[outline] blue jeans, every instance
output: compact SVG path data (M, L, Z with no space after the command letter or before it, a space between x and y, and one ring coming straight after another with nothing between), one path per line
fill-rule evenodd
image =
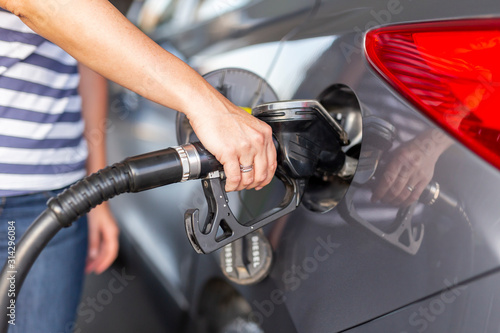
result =
M71 333L84 280L84 271L87 249L87 223L86 218L82 218L70 227L61 229L41 253L31 269L17 297L16 306L15 326L9 324L9 333ZM0 198L0 263L2 267L7 260L8 222L14 220L16 244L27 228L46 207L46 203L49 198L56 195L59 191L49 191L30 195ZM4 315L6 309L0 309L0 315Z

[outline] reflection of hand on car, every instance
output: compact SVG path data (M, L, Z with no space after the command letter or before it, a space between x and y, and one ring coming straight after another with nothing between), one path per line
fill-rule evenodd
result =
M406 206L418 200L420 196L433 177L435 165L440 155L451 145L452 141L444 135L439 130L430 130L423 133L411 140L404 143L398 147L392 152L388 163L380 174L380 178L373 192L372 198L372 202L380 201L384 203L401 206Z

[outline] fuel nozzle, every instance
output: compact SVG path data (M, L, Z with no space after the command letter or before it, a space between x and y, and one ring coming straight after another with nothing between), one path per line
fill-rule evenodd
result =
M237 220L229 206L228 198L224 190L225 179L220 172L212 172L202 181L203 189L208 205L208 213L205 221L199 221L199 209L191 209L185 212L185 226L188 237L194 249L200 253L208 253L218 249L234 241L295 210L301 202L308 180L315 175L336 174L345 169L346 157L341 148L348 143L347 133L341 127L322 106L317 100L295 100L262 104L252 109L252 114L272 126L277 151L278 167L275 175L285 185L285 193L281 202L278 206L262 214L243 224Z
M345 155L340 147L349 143L347 134L344 130L331 116L317 100L293 100L262 104L253 109L253 115L262 120L271 126L275 137L278 143L278 164L293 178L308 178L319 172L336 173L342 169L345 163Z

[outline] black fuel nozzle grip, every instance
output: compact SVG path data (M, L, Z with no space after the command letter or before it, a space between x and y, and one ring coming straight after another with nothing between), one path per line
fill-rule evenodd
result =
M236 240L293 211L300 203L305 183L305 180L288 176L289 172L279 167L275 174L283 183L285 187L285 194L280 204L276 207L243 224L238 221L229 207L229 201L225 189L225 176L219 163L211 153L202 146L201 142L191 144L197 151L199 176L202 180L203 191L208 204L208 213L203 225L199 220L199 209L188 209L184 215L187 237L197 253L210 253ZM275 141L275 145L278 150L280 145ZM189 148L184 145L184 149Z
M276 207L256 217L252 220L242 225L234 215L229 206L229 201L224 189L225 181L222 172L217 171L210 174L207 178L202 180L203 189L208 205L208 213L205 222L201 224L199 218L199 209L191 209L187 210L184 217L185 221L185 226L188 238L195 251L199 253L210 253L252 232L277 219L295 210L300 203L305 183L305 181L300 179L294 179L287 176L278 169L275 175L285 184L285 194L280 204Z
M278 206L258 216L252 220L243 224L238 221L229 207L229 200L225 191L225 177L221 166L213 156L205 149L200 142L191 144L196 148L199 156L203 190L208 206L208 211L206 219L203 224L199 221L199 209L190 209L185 212L184 219L187 236L194 250L199 253L210 253L238 239L295 210L300 204L306 182L306 178L300 178L288 169L283 168L285 163L279 163L275 176L284 184L285 193L281 202ZM279 139L273 136L273 142L280 156L287 155L280 152Z
M277 178L281 180L285 187L285 194L280 204L276 207L243 224L238 221L229 207L227 195L224 190L225 180L222 171L213 171L214 165L202 169L200 177L207 177L202 180L204 193L208 204L208 215L203 224L199 221L199 212L196 208L188 210L185 214L185 226L188 237L194 249L199 253L208 253L218 249L236 240L291 212L297 208L301 201L307 181L315 174L336 174L345 163L345 155L340 148L349 142L347 134L342 128L321 105L317 100L292 100L263 104L254 108L252 112L256 117L270 125L273 130L273 137L277 152L278 167L276 173ZM210 154L198 143L196 147L200 156ZM210 172L205 173L204 169Z

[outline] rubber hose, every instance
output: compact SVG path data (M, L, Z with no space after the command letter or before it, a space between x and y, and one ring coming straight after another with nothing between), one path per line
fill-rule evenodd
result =
M55 197L50 199L47 204L48 208L38 216L16 245L15 263L12 267L7 261L2 270L0 281L0 313L5 310L4 315L0 315L0 328L2 333L7 333L11 310L28 272L42 250L61 228L70 226L73 222L96 206L120 194L128 192L137 192L177 182L182 179L182 166L177 152L171 148L130 158L110 166L79 181Z

